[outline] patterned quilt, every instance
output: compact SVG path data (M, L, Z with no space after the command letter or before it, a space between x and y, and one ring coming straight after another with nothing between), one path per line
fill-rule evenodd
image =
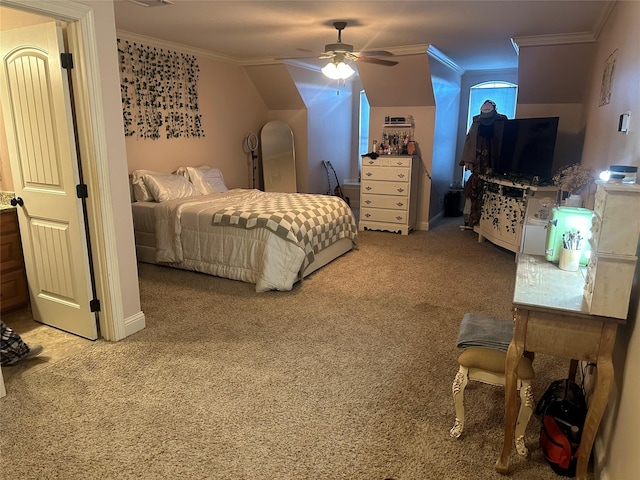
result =
M212 225L228 225L246 229L266 228L285 240L297 244L304 250L306 257L301 272L314 260L314 255L342 238L350 238L355 244L357 235L357 228L354 216L345 201L335 196L312 194L261 192L254 198L222 209L213 215Z

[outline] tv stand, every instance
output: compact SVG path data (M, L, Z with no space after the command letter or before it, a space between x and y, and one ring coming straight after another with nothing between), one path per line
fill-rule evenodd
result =
M532 212L527 212L530 205L539 203L530 201L535 197L549 196L555 198L559 189L555 186L542 186L494 177L484 176L483 181L483 202L480 221L474 230L478 235L478 241L482 242L486 239L495 244L512 252L516 253L516 261L518 254L522 252L523 234L526 227L525 219L533 217Z

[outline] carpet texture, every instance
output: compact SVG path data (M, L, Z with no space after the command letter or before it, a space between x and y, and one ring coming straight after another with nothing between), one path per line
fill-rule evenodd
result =
M515 270L514 255L486 242L479 245L476 234L458 229L459 219L446 219L435 229L406 236L380 232L359 232L359 246L295 286L292 292L255 293L254 285L146 264L138 264L142 305L148 328L118 343L98 341L81 352L50 366L12 380L10 395L0 401L0 461L2 478L77 479L127 479L131 478L368 480L477 479L503 479L493 468L502 446L504 389L471 382L465 391L466 427L460 440L448 436L455 417L451 389L457 366L456 340L461 320L468 311L510 319ZM512 454L510 478L529 480L559 478L547 467L538 445L539 421L533 417L527 430L528 460ZM534 393L538 399L551 381L566 376L568 361L536 355Z

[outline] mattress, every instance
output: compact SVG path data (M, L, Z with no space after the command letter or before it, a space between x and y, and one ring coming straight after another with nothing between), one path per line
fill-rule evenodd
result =
M236 205L257 198L266 193L250 190L237 189L224 193L159 203L149 202L136 202L132 204L136 249L139 261L162 264L177 268L191 270L255 284L257 291L280 290L287 291L292 289L294 283L353 248L356 240L357 227L351 211L341 199L334 198L345 204L337 206L342 213L333 215L346 225L341 226L339 235L327 242L324 234L324 245L317 245L309 260L309 247L283 238L268 228L242 228L237 225L214 224L213 218L216 213L229 212L229 205ZM323 225L319 231L327 232L328 228Z

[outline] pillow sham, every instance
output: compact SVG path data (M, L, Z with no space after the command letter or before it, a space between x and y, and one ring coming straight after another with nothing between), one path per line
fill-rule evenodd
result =
M148 201L155 201L155 200L152 194L148 189L144 181L143 176L150 174L159 175L163 175L162 173L149 170L139 169L141 170L136 170L131 173L131 183L133 188L133 192L135 200L139 202Z
M189 178L191 182L202 194L221 193L228 191L228 188L226 187L222 173L218 168L210 168L203 170L206 167L193 168L195 167L186 167Z
M167 174L148 174L143 176L144 183L153 196L155 201L160 202L179 198L183 198L201 195L200 191L185 178L179 175Z

